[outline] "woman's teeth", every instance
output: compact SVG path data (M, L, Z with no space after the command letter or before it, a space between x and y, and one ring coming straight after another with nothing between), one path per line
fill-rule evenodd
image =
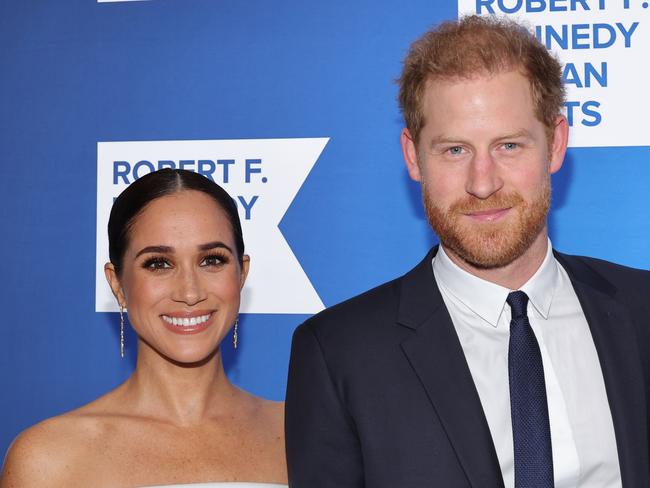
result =
M181 318L162 315L163 320L172 325L179 326L194 326L202 324L210 318L210 314L200 316L188 318Z

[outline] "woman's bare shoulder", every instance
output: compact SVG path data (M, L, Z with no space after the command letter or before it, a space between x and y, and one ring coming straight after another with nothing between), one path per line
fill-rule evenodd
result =
M257 452L255 459L249 459L249 464L254 461L257 472L264 474L264 479L282 483L287 483L287 473L285 453L284 422L284 403L263 399L244 391L246 398L245 402L248 408L242 408L246 413L244 425L251 442L248 448L250 452Z
M278 428L284 433L284 414L285 406L284 402L274 401L262 399L262 411L264 416Z
M41 487L56 486L64 486L83 466L83 459L89 455L88 447L111 430L111 415L107 415L102 398L76 410L44 420L20 433L11 444L5 457L0 484L0 488L37 486Z
M254 432L258 439L266 445L266 449L276 447L284 453L284 402L273 401L258 397L246 392L249 408L248 410L249 416L246 424L252 432Z
M283 426L284 416L284 402L270 400L254 395L251 393L241 389L237 388L240 398L240 402L247 406L244 410L245 410L251 415L259 419L265 423L269 422Z
M9 448L5 458L0 487L60 486L66 477L66 473L75 457L76 452L84 446L78 442L80 427L68 413L60 416L45 420L27 429L17 436Z
M268 435L269 442L277 448L284 454L285 447L284 438L284 402L271 401L262 399L259 418L263 429L265 429Z

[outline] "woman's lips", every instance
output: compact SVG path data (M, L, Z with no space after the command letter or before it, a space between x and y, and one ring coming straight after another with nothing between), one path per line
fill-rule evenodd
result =
M511 207L506 208L492 209L474 211L464 214L468 217L480 222L493 222L500 219L506 215L511 209Z
M166 328L171 331L178 334L191 334L198 333L206 329L210 325L213 312L211 311L199 311L195 312L183 312L166 314L160 315Z

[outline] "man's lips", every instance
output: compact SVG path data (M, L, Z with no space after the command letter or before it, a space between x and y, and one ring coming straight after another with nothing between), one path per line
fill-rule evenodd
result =
M510 211L512 207L508 207L504 208L498 208L463 212L466 216L480 222L493 222L500 219L506 215Z

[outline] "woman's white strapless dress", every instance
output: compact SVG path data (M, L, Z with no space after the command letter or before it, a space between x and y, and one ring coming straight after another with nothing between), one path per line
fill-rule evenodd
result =
M197 483L185 484L165 485L161 485L142 487L143 488L288 488L287 485L264 483L236 482L213 482L211 483Z

